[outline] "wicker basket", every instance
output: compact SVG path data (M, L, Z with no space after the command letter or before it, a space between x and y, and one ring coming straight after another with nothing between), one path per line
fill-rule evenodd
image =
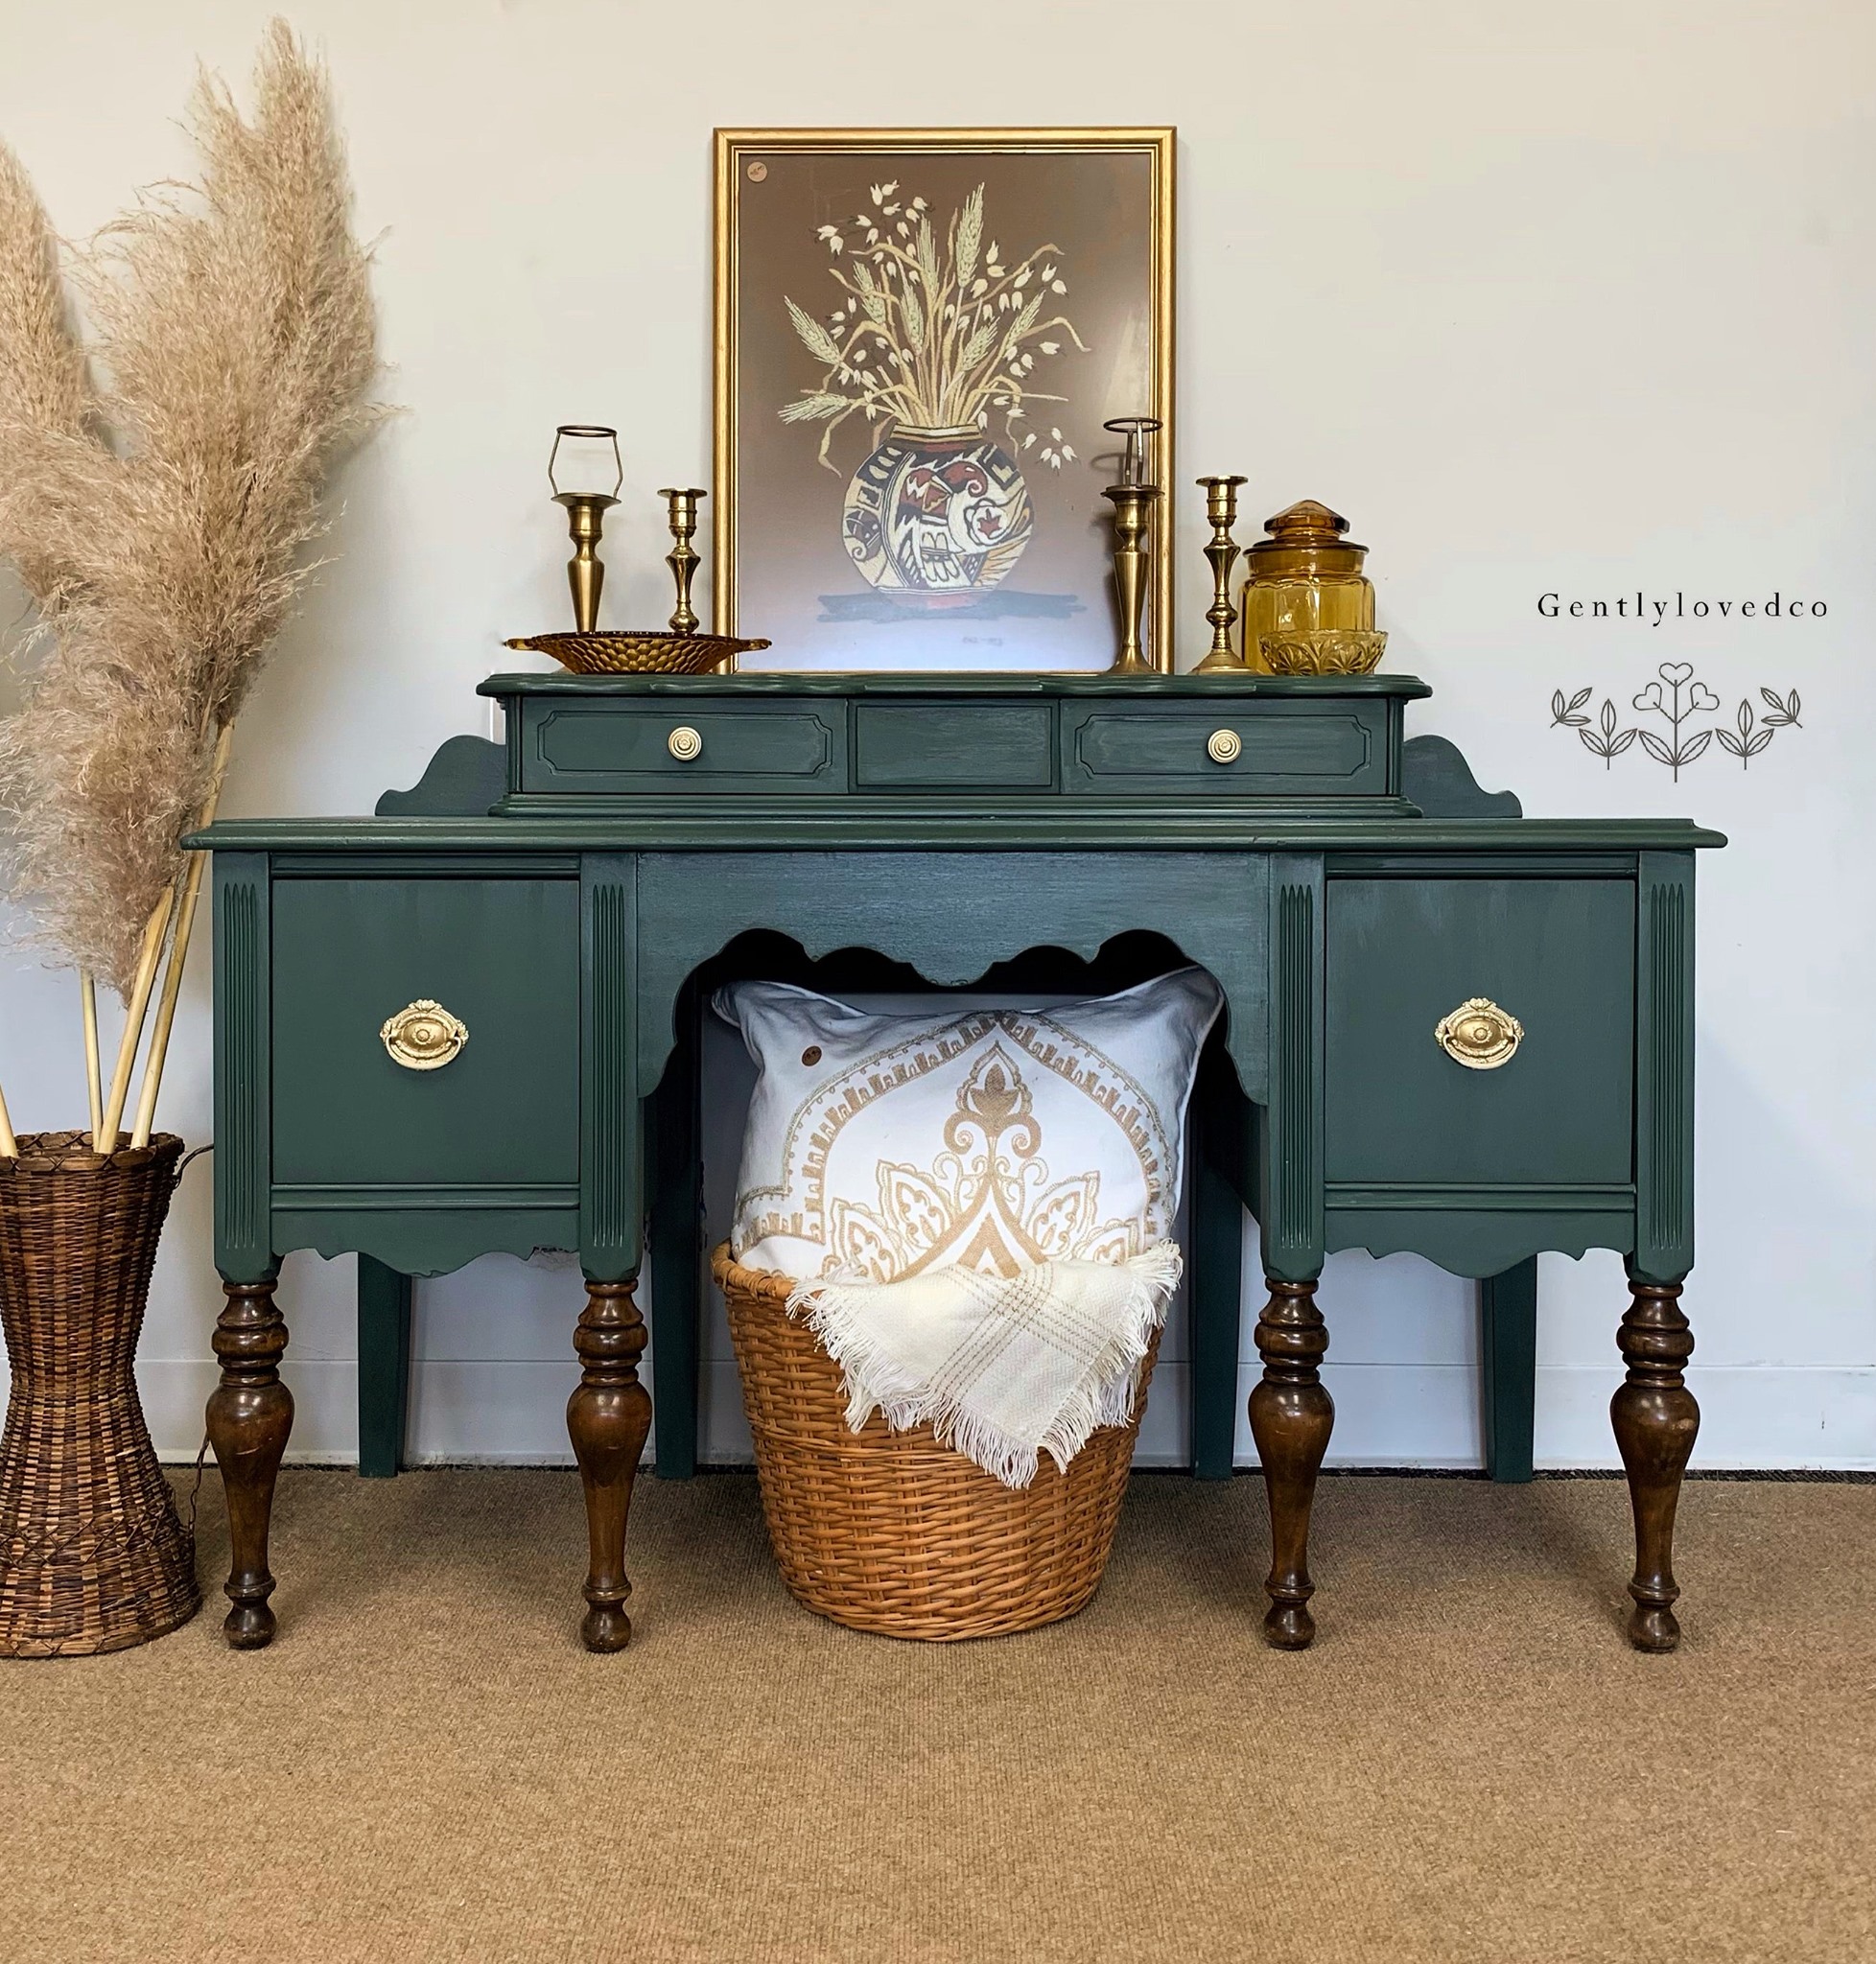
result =
M1159 1338L1148 1351L1132 1422L1096 1431L1063 1474L1045 1458L1028 1488L1007 1488L966 1457L937 1443L928 1425L893 1434L877 1412L857 1435L846 1425L842 1373L805 1323L787 1318L788 1278L738 1266L721 1247L713 1258L713 1275L724 1292L754 1443L764 1516L786 1586L804 1605L847 1626L903 1638L950 1641L1018 1632L1074 1615L1098 1588L1112 1546Z
M12 1378L0 1453L0 1657L95 1654L141 1644L178 1626L200 1608L192 1535L182 1525L146 1429L132 1369L156 1249L177 1178L182 1140L159 1134L148 1149L120 1149L107 1161L87 1149L83 1134L22 1135L18 1159L0 1159L0 1314Z

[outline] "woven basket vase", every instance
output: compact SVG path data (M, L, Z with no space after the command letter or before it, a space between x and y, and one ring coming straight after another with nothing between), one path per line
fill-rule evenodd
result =
M1008 1488L961 1454L937 1442L928 1424L894 1434L876 1411L859 1434L848 1430L842 1373L807 1325L785 1313L793 1283L780 1274L739 1267L724 1247L713 1258L713 1275L724 1293L755 1449L763 1513L786 1586L805 1606L849 1627L903 1638L946 1642L1012 1633L1073 1616L1092 1599L1109 1558L1159 1341L1157 1331L1142 1368L1139 1395L1130 1424L1096 1430L1062 1474L1046 1457L1027 1488Z
M88 1150L84 1134L24 1134L17 1160L0 1159L0 1315L12 1379L0 1453L0 1657L96 1654L144 1643L184 1624L200 1607L192 1536L181 1523L145 1425L132 1368L156 1250L177 1177L182 1140L159 1134L148 1149L121 1149L106 1162Z

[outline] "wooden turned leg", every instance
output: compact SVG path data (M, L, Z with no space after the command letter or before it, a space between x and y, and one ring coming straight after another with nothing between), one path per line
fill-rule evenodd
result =
M1329 1440L1333 1420L1333 1401L1320 1380L1318 1368L1327 1348L1327 1329L1315 1304L1317 1282L1270 1279L1271 1296L1256 1326L1255 1339L1265 1372L1250 1398L1250 1421L1266 1482L1272 1528L1273 1562L1265 1587L1273 1602L1264 1621L1265 1639L1276 1648L1297 1649L1309 1646L1316 1630L1307 1603L1315 1589L1307 1568L1307 1537L1316 1479Z
M617 1651L628 1644L632 1627L623 1606L631 1591L623 1567L623 1547L634 1478L651 1427L652 1401L638 1377L638 1363L646 1345L646 1328L634 1298L635 1281L588 1281L589 1300L576 1327L574 1344L583 1366L581 1382L568 1401L568 1428L582 1478L589 1531L589 1574L582 1593L589 1606L580 1629L586 1648L596 1651Z
M1682 1477L1699 1431L1698 1402L1683 1382L1682 1370L1694 1348L1693 1335L1678 1304L1682 1286L1630 1280L1631 1301L1618 1331L1618 1345L1629 1369L1611 1401L1611 1422L1628 1477L1634 1520L1637 1564L1628 1590L1634 1602L1627 1631L1634 1648L1651 1652L1672 1652L1679 1642L1679 1627L1672 1608L1679 1593L1672 1573L1672 1537Z
M274 1303L275 1280L224 1284L225 1300L212 1342L222 1371L221 1381L206 1404L206 1428L224 1485L231 1549L231 1570L223 1590L233 1605L222 1627L228 1643L239 1649L263 1648L272 1640L277 1623L268 1602L276 1584L268 1565L268 1541L275 1480L293 1422L293 1401L276 1368L289 1339L286 1322Z

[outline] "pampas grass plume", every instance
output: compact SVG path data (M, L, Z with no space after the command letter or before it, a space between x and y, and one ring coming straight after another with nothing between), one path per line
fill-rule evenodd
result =
M334 463L382 412L366 399L377 362L368 257L351 234L349 186L326 77L280 20L264 36L246 120L223 83L204 73L190 101L187 123L201 160L198 184L158 189L66 260L91 336L79 339L55 236L20 162L0 144L0 551L13 561L39 612L30 643L41 656L23 709L0 725L0 807L12 821L4 859L5 883L53 959L94 971L128 995L135 983L148 923L179 883L178 842L208 798L218 737L239 711L313 566L304 549L320 531L319 493Z

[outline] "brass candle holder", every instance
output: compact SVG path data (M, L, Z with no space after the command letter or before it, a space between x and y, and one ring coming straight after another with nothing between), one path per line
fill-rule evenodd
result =
M622 469L616 431L603 425L558 425L548 472L554 501L568 510L571 538L575 549L567 569L578 634L594 633L606 569L596 553L601 537L604 511L619 503L617 494L622 482ZM610 493L588 489L561 490L555 473L561 442L565 439L611 443L616 479Z
M1231 534L1237 513L1237 489L1248 480L1240 475L1201 477L1197 481L1207 491L1207 516L1213 534L1204 549L1214 578L1214 600L1205 617L1213 628L1209 651L1194 672L1248 672L1247 664L1233 647L1231 630L1237 612L1231 598L1231 573L1240 550Z
M1141 627L1150 554L1146 542L1152 506L1161 495L1159 486L1147 480L1145 459L1146 440L1163 426L1157 418L1138 416L1110 420L1102 427L1126 438L1119 483L1107 487L1103 494L1114 503L1114 578L1120 616L1121 635L1118 656L1107 674L1148 675L1158 672L1143 652Z
M676 606L668 622L673 634L692 635L699 625L699 618L691 604L692 584L700 556L689 543L697 529L699 503L707 494L702 488L662 488L659 495L667 501L668 528L675 544L665 561L671 568L676 589Z

